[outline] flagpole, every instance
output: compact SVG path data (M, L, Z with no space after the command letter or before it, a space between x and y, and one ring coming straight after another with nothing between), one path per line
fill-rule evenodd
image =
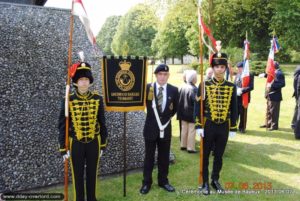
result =
M123 197L126 197L126 189L127 181L126 183L127 171L127 139L126 135L127 125L127 112L125 111L123 115L124 124L123 127ZM129 50L127 45L127 48L124 48L122 53L123 57L121 58L127 58L128 52Z
M198 25L199 33L199 54L200 70L200 88L201 86L200 93L200 121L202 126L204 126L203 111L203 99L204 92L203 73L203 47L202 35L202 31L200 25ZM199 187L203 182L203 141L204 139L201 135L200 139L200 143L199 147L200 151L199 158L199 168L200 166L199 173L198 181ZM199 1L198 8L198 15L200 15L200 3ZM202 16L198 16L200 20L200 18Z
M70 81L70 74L69 67L71 66L72 58L72 45L73 29L74 19L73 12L74 2L72 1L71 15L70 19L70 23L69 42L68 57L67 76L66 94L65 110L66 121L65 132L65 148L67 153L69 150L69 114L68 110L69 106L69 101ZM67 201L68 201L68 162L67 158L64 162L64 200Z
M247 110L248 104L247 107L244 107L243 104L242 105L243 106L242 109L244 110L244 114L242 115L244 115L243 122L244 120L243 125L243 129L246 130L247 115ZM248 42L248 34L246 30L246 42ZM251 58L248 58L248 55L246 52L246 58L247 60ZM250 72L249 70L250 82L251 80ZM243 103L243 94L241 95L242 97L242 103ZM251 92L247 92L248 94Z

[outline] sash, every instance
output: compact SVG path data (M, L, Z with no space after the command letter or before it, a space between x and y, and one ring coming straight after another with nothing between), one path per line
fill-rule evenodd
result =
M159 127L160 133L160 138L164 138L164 130L168 125L170 122L170 118L169 120L166 124L162 125L162 124L159 117L155 101L155 98L153 98L152 101L152 108L153 108L156 119L157 122ZM153 88L153 84L152 82L152 86Z

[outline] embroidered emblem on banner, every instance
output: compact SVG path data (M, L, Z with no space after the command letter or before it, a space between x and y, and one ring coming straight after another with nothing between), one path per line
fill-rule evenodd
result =
M119 65L121 69L116 75L115 81L119 89L123 91L128 91L132 89L135 83L135 78L134 74L130 71L131 63L125 60L120 62L119 61Z

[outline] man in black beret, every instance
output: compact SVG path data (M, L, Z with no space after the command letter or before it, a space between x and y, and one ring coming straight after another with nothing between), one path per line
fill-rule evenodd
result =
M195 121L196 133L202 137L203 143L203 173L202 178L203 182L201 190L204 195L210 195L209 179L208 177L209 155L212 150L214 153L213 168L211 176L212 181L211 184L214 189L219 193L224 193L224 190L219 182L220 173L222 166L222 159L229 136L233 137L236 133L237 128L236 123L237 113L236 92L236 88L234 84L224 79L224 75L227 67L228 67L226 54L218 52L213 55L210 63L214 73L212 79L205 81L204 87L205 89L205 94L203 99L203 108L204 124L202 124L200 114L201 114L200 107L201 83L198 89L198 98L200 100L195 103Z
M70 119L69 128L69 151L66 153L65 144L66 127L65 116L65 100L62 101L61 111L59 118L59 137L60 151L65 161L70 157L72 173L74 194L74 200L83 201L81 200L96 201L96 181L99 162L102 152L106 148L107 140L107 131L105 123L103 99L98 93L89 91L89 88L93 82L93 78L90 64L85 62L81 62L73 65L70 72L75 89L74 93L69 95L69 115ZM86 172L86 200L84 197L84 172Z
M243 66L243 62L239 62L238 64L237 62L237 67L238 71L235 78L234 83L236 85L237 89L237 98L238 112L239 126L238 126L240 133L245 133L247 121L247 107L246 109L243 105L243 94L249 93L248 94L248 103L250 103L250 90L251 92L254 88L254 76L251 72L250 75L249 85L247 87L243 87L242 84L242 78Z
M155 151L157 147L158 184L160 187L169 192L174 192L175 188L169 184L168 176L169 168L169 161L171 138L171 119L175 114L177 110L178 94L178 88L167 83L169 76L169 67L163 63L157 66L154 72L157 82L148 84L146 92L147 98L146 102L147 110L147 114L143 132L145 143L145 153L142 186L140 190L140 194L147 194L149 191L153 182L152 177L152 172L154 167L155 157Z

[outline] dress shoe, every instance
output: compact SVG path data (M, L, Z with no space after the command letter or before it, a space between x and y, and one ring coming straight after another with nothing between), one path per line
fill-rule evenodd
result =
M151 185L148 185L146 184L142 186L140 190L141 195L142 194L146 194L150 191L151 187Z
M203 195L210 195L210 188L208 183L206 182L204 183L203 184L201 188L201 192L202 190Z
M259 128L267 128L267 126L266 125L263 125L259 126Z
M164 184L166 185L159 185L159 186L169 192L175 192L175 188L169 184Z
M182 147L181 146L180 150L186 150L188 148Z
M197 151L193 150L189 150L186 152L191 153L197 153Z
M219 193L224 193L224 190L218 180L213 180L211 183L212 187Z

